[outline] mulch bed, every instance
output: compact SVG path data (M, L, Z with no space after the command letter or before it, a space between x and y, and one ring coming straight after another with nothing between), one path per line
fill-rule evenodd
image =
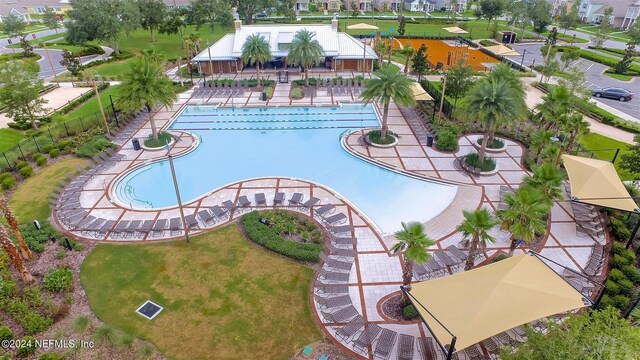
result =
M384 315L389 318L394 320L401 321L405 321L403 314L403 310L401 306L402 297L400 293L398 295L390 297L383 302L381 307Z

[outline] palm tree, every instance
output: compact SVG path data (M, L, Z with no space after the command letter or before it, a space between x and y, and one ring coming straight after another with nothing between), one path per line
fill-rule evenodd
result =
M22 256L27 260L32 259L32 254L30 250L26 244L22 236L18 226L18 222L13 212L8 203L7 199L2 195L0 195L0 211L5 217L10 228L14 234L18 242Z
M517 95L518 103L517 105L521 107L522 115L528 111L525 101L526 97L526 90L521 77L518 72L513 69L509 63L501 63L492 69L488 76L489 79L501 80L505 82L510 86L512 91ZM495 130L490 131L488 141L489 143L493 142Z
M272 57L271 50L268 42L259 34L254 34L247 37L242 47L242 61L247 64L251 65L255 63L257 72L257 84L259 88L261 85L261 71L260 67L264 62L269 61Z
M392 99L397 105L408 106L415 104L415 99L412 90L412 81L406 75L402 74L397 67L385 66L374 73L376 77L365 81L365 88L361 95L363 100L367 102L374 100L378 102L378 104L383 106L383 114L381 134L381 139L386 139L388 128L387 120L390 102Z
M572 95L565 86L559 85L553 88L550 92L542 97L543 102L536 105L535 108L538 112L538 116L543 123L545 129L550 130L555 130L558 128L558 124L563 121L564 118L570 109Z
M572 149L578 136L588 134L590 131L590 124L586 121L584 121L583 115L579 112L571 110L561 121L560 127L563 132L569 134L569 136L565 150L568 154Z
M392 246L391 251L394 255L403 251L404 255L403 286L411 285L413 274L413 268L414 264L424 264L429 260L430 255L427 249L431 246L435 245L435 242L427 237L424 232L424 225L418 222L412 222L407 224L402 222L402 229L394 234L398 242ZM408 304L409 300L403 292L403 305Z
M482 144L479 153L479 162L483 165L486 150L489 139L493 137L497 124L507 120L514 119L520 116L525 108L523 95L514 89L513 85L508 80L491 78L485 78L476 82L476 84L469 92L466 98L467 105L466 116L480 120L483 124L485 132L483 136Z
M380 40L375 43L375 50L378 56L378 67L381 68L383 63L384 54L386 53L387 46L385 42Z
M147 56L143 56L132 64L129 71L124 76L124 81L120 87L121 95L120 102L125 110L135 111L144 107L148 111L152 132L152 139L158 140L158 132L152 114L152 108L159 103L166 107L171 106L177 98L176 91L172 81L168 77L165 73L161 65Z
M470 270L474 264L474 259L477 253L479 247L486 248L486 242L494 243L495 241L493 237L487 232L500 223L488 210L483 208L475 211L463 211L464 221L458 226L457 231L463 233L463 239L467 241L471 240L469 248L469 252L465 266L465 271Z
M398 53L404 56L405 56L404 71L405 74L407 74L409 70L409 63L410 59L414 56L415 52L415 51L411 46L407 45L402 48Z
M531 142L530 149L536 156L536 164L541 164L542 160L543 151L551 142L551 138L556 135L554 132L547 130L543 129L539 129L532 133L531 138Z
M553 205L554 201L561 201L563 197L562 185L564 181L564 172L555 167L553 163L548 162L540 166L532 166L533 176L524 178L525 184L537 189L543 194L547 203L551 206Z
M513 256L518 240L524 241L528 243L534 241L537 235L546 232L546 223L545 219L550 210L548 203L544 201L544 197L540 191L529 186L522 186L513 193L508 193L504 195L504 200L507 205L505 209L495 212L501 221L501 227L511 233L511 240L509 256Z
M16 269L21 275L22 279L25 284L31 284L34 280L32 276L28 271L24 265L20 256L15 246L11 240L4 226L0 223L0 244L12 261L13 264Z
M296 66L300 66L304 67L305 77L305 85L309 85L308 69L321 63L325 56L323 48L315 37L315 34L305 29L297 32L296 33L291 43L287 58L288 62Z

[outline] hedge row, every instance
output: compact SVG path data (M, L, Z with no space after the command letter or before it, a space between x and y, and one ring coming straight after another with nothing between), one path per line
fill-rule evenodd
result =
M81 70L82 70L100 65L114 62L130 58L134 56L132 53L124 52L119 53L121 54L115 54L110 57L110 58L103 60L97 60L81 66Z
M256 210L242 216L242 221L245 232L250 239L258 244L263 246L273 251L296 260L315 262L320 261L320 253L323 249L323 245L310 243L300 243L287 240L280 236L270 227L260 222L262 215Z
M608 66L613 67L621 60L606 56L587 50L583 49L573 46L556 46L557 50L560 52L571 49L577 50L581 57L588 60L603 64ZM634 76L640 76L640 65L635 64L631 64L629 70L624 74Z

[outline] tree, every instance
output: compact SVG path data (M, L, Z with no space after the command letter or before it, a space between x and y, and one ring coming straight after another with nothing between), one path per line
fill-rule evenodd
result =
M18 37L22 38L26 35L25 31L27 24L19 17L13 14L4 17L0 23L0 28L4 34L11 38Z
M551 143L551 137L555 136L555 132L541 128L532 133L531 138L531 144L529 150L531 151L532 155L536 157L536 164L542 164L542 153L543 149L547 148Z
M60 28L60 23L58 19L58 15L54 12L52 8L46 6L44 12L42 16L42 22L48 29L55 30L56 34L58 33L58 28Z
M25 37L20 38L20 46L22 50L22 53L23 57L30 57L34 55L33 49L35 49L33 47Z
M323 48L315 37L315 34L305 29L297 31L291 43L287 58L288 62L296 66L301 66L304 68L305 78L305 83L308 87L309 81L308 72L310 68L321 63L324 59L325 54Z
M635 52L635 46L629 45L625 50L624 56L619 62L614 65L614 71L619 74L623 74L627 72L635 59L636 50Z
M629 151L621 156L621 161L619 165L620 168L628 171L636 175L640 175L640 134L636 134L634 138L635 144L629 147Z
M15 246L11 240L4 226L0 223L0 244L4 250L8 255L12 261L15 268L20 274L22 278L23 284L30 284L34 282L33 278L26 268Z
M527 185L537 189L542 193L549 205L551 207L555 201L560 201L564 199L562 186L565 178L563 171L559 170L553 163L548 162L538 166L533 166L532 169L533 175L524 178L524 183Z
M415 54L412 59L412 70L414 74L418 75L418 81L421 81L421 78L426 72L429 68L429 65L427 61L427 56L426 54L428 47L423 43Z
M278 4L271 0L237 0L236 3L237 11L240 18L244 20L247 25L253 24L254 14L258 13L262 11L266 11L273 7L274 7Z
M576 63L580 58L580 52L576 49L568 48L561 54L560 59L562 65L560 67L560 71L564 72L565 70Z
M32 254L30 250L24 240L19 229L18 222L5 196L0 193L0 213L2 213L4 217L7 221L9 227L14 234L19 245L22 256L27 260L32 259Z
M257 34L248 35L242 47L242 56L241 56L243 63L251 65L255 64L256 66L258 82L257 83L259 88L261 85L261 65L265 62L271 60L272 56L269 44L267 42L261 35Z
M400 55L405 56L404 71L405 74L407 74L409 70L409 65L410 59L414 56L416 51L409 45L407 45L402 48L399 52Z
M457 231L463 233L463 240L470 241L469 252L465 266L465 271L470 270L474 265L474 260L479 246L485 248L487 242L495 243L495 239L488 233L493 227L499 224L499 221L493 217L491 213L486 209L482 208L474 211L463 211L464 221L458 226Z
M281 0L276 3L276 13L287 19L291 21L295 21L296 19L296 13L294 9L296 1L297 0Z
M633 359L640 353L640 328L633 326L628 320L620 318L619 311L611 306L601 311L589 310L576 314L571 314L562 324L551 321L547 322L548 332L537 332L529 327L525 327L527 341L520 344L514 352L509 346L500 352L500 358L506 360L535 360L552 359L575 360L624 359Z
M508 120L519 118L525 108L523 94L519 93L516 89L507 79L488 77L477 81L466 96L467 108L465 111L468 118L479 120L483 124L484 130L483 140L479 153L479 161L483 165L488 142L493 136L496 126Z
M635 45L640 45L640 21L636 21L627 29L626 34L629 39L627 43L628 46L632 45L637 46Z
M556 85L548 93L542 96L543 102L536 105L535 108L538 112L537 116L542 122L546 130L556 130L562 118L567 114L571 100L571 95L566 87L561 85Z
M375 50L378 56L378 67L382 67L383 63L384 54L386 53L387 47L386 43L385 42L380 40L381 41L376 41L375 46Z
M399 241L390 248L393 254L403 253L404 260L403 279L403 286L411 285L413 274L413 268L414 264L424 264L429 260L430 256L428 248L436 244L424 234L424 228L423 224L416 222L412 222L407 224L403 222L402 227L403 229L395 233L395 237ZM403 305L409 304L409 300L403 291Z
M361 95L365 102L377 101L383 108L383 115L381 133L381 139L387 139L388 124L387 121L390 102L394 101L397 105L406 106L414 105L415 101L412 89L412 81L405 75L400 72L398 67L384 66L374 73L377 77L365 80L365 87Z
M511 240L509 256L513 255L519 240L529 243L535 240L537 235L542 234L546 231L546 223L545 219L549 212L550 208L544 198L543 194L538 190L529 186L522 186L512 193L506 193L504 196L504 201L507 205L505 209L495 212L501 221L501 227L511 233Z
M613 7L607 7L604 11L603 16L594 36L590 37L593 43L595 48L601 48L606 40L610 39L610 36L614 29L611 23L611 16L613 11Z
M479 18L483 18L488 20L487 27L488 31L492 20L499 18L504 13L505 9L505 2L502 0L480 0L477 8L475 11L475 15ZM453 6L455 7L455 3Z
M162 0L137 0L137 4L141 15L141 24L144 29L148 29L150 32L150 41L155 43L154 31L164 23L167 16L167 8L165 4Z
M217 0L193 0L190 4L187 16L187 22L194 24L198 30L203 25L207 25L211 28L213 36L215 34L215 25L219 24L222 26L230 26L233 22L233 17L231 7L229 1Z
M81 64L78 58L71 52L63 48L62 60L60 61L60 65L66 67L69 72L74 76L78 76L82 68Z
M35 128L36 124L35 121L38 115L44 112L47 101L40 97L39 91L43 86L43 81L38 77L39 67L35 64L20 60L16 61L11 61L0 65L0 83L4 85L0 87L0 103L7 104L12 104L5 109L6 115L13 119L15 122L23 124L30 124Z
M573 147L578 136L585 135L590 132L590 126L589 122L585 121L582 114L578 110L572 109L567 116L565 116L563 120L562 118L561 129L563 133L568 134L568 138L567 143L565 147L565 152L570 153Z
M546 0L532 0L529 5L527 10L535 32L539 35L548 29L547 28L553 21L552 14L552 7L550 2Z
M174 8L167 12L167 15L161 25L159 25L158 32L162 34L167 34L169 35L178 34L181 40L181 48L185 48L185 33L187 25L183 18L186 14L184 8Z
M469 65L466 65L464 59L460 59L455 65L450 67L446 72L447 84L446 90L448 96L454 99L454 110L457 105L458 98L463 98L473 84L473 67Z
M67 14L69 20L65 23L67 30L66 38L71 44L78 45L84 45L87 41L96 40L104 41L110 44L116 54L120 54L119 43L119 37L123 34L127 36L140 25L140 15L138 6L131 0L103 0L99 1L91 0L70 0L69 4L73 8Z
M356 5L356 1L351 1L350 7L351 11L351 16L356 18L359 13L359 9L357 3Z
M564 30L564 34L566 34L566 31L570 29L575 29L580 22L580 18L578 12L581 4L581 0L576 0L571 5L571 9L568 9L568 4L562 5L560 16L558 22L559 27Z
M400 36L402 36L405 34L406 28L406 19L404 15L399 15L398 18L398 27L397 31Z
M158 133L156 125L152 115L152 108L159 103L166 107L172 106L177 97L175 88L172 82L165 73L162 65L152 59L148 55L144 55L132 63L128 72L125 73L123 82L120 86L121 96L119 102L126 111L134 112L144 107L148 111L152 132L152 139L158 140Z

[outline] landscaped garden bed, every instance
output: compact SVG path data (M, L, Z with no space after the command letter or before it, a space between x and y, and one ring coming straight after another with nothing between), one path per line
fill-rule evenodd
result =
M501 139L497 138L494 137L491 141L488 141L486 149L487 152L492 153L497 153L505 151L507 146L505 141ZM481 148L483 139L484 138L480 137L475 141L474 146L477 148Z
M144 145L146 148L155 149L162 148L168 144L172 143L173 139L171 134L167 132L158 132L158 138L157 140L152 138L152 135L148 135L150 136L144 140Z
M381 130L372 130L365 135L365 139L369 145L376 147L391 147L396 145L398 141L398 136L391 132L392 131L387 131L386 137L382 138L381 134Z
M273 211L254 211L242 216L242 223L246 234L249 239L271 250L283 255L297 260L313 262L318 262L320 259L320 253L323 249L324 239L324 235L318 225L313 221L299 214L292 213L285 210L275 210Z
M471 153L464 157L461 165L467 170L476 173L480 175L490 175L495 173L498 169L495 160L491 158L487 157L484 158L484 162L480 163L478 153Z

